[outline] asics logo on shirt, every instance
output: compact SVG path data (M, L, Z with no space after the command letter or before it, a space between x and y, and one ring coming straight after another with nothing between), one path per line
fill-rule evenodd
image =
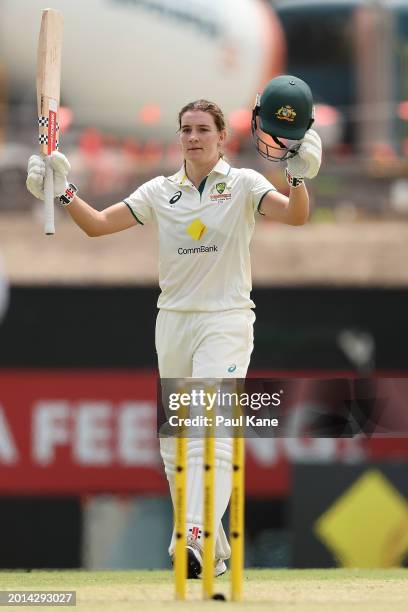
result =
M176 202L181 198L182 194L183 193L179 190L170 198L169 203L172 206L170 207L174 207Z

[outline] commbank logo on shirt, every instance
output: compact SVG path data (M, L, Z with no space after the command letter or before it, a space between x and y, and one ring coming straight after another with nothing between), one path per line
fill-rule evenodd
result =
M207 231L207 227L200 219L196 219L190 223L186 230L187 234L194 240L197 241L201 239ZM218 252L218 245L201 245L200 246L189 248L178 248L178 255L186 255L206 253L211 253Z
M190 248L181 248L183 247L178 248L178 254L181 255L199 254L202 253L211 253L218 252L218 246L216 245L201 245L201 246Z

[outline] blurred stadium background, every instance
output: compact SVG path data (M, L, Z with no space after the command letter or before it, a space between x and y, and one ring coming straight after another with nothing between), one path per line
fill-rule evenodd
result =
M279 189L286 191L282 167L269 165L254 152L249 129L250 110L256 93L275 73L292 73L308 81L315 95L316 127L324 142L324 162L319 176L309 184L313 204L311 220L305 228L280 227L260 218L253 241L252 260L257 320L255 346L250 375L324 377L379 375L392 378L407 376L408 185L408 5L402 0L219 0L215 1L139 0L57 0L50 5L65 12L61 121L62 149L73 163L72 177L84 199L101 208L122 199L145 180L178 168L177 111L182 104L197 97L211 97L227 110L230 132L228 158L237 166L250 166L266 174ZM42 236L41 208L24 189L28 155L36 151L35 58L41 1L3 0L0 5L0 296L0 536L0 568L168 568L167 549L171 523L171 509L155 436L156 365L154 343L157 290L157 249L154 229L147 227L96 240L87 238L58 209L56 237ZM255 567L392 567L408 563L408 439L388 436L380 438L247 440L246 564ZM405 395L398 405L406 411Z

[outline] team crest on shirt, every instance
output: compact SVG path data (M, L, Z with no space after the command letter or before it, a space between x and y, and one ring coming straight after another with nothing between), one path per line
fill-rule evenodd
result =
M232 195L231 194L231 186L228 186L226 182L218 182L211 190L210 197L210 201L213 202L223 203L227 200L231 199Z

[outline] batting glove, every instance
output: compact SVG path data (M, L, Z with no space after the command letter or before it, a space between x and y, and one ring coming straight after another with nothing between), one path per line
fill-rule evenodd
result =
M44 188L45 162L43 157L39 155L32 155L28 162L27 177L26 184L28 191L38 199L44 200ZM54 197L58 197L64 194L68 187L67 175L71 168L70 164L66 156L57 151L53 151L50 157L50 163L54 173Z
M289 183L289 177L292 179L301 179L305 178L312 179L317 175L321 164L322 152L322 146L320 137L315 130L309 129L302 140L300 147L296 155L288 160L287 165L287 173Z

